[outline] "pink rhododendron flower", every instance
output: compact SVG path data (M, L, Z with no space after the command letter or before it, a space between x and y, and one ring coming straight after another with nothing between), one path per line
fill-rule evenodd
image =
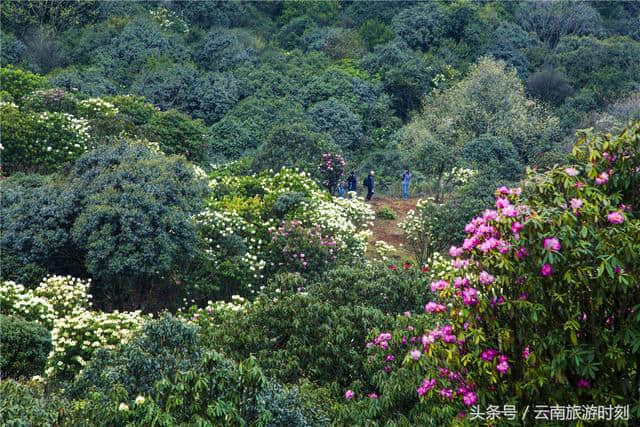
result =
M522 191L520 187L515 187L517 188L512 188L509 190L509 194L511 195L520 196L521 192Z
M488 285L492 283L494 280L494 276L485 271L482 271L479 275L478 279L480 283L484 285Z
M502 214L506 217L511 217L509 218L516 217L518 214L518 210L513 206L507 206L502 210Z
M395 265L389 265L388 268L393 271L397 270L397 266Z
M453 392L451 389L447 388L440 390L440 395L445 398L450 399L454 398L453 397Z
M528 346L526 347L525 347L522 353L522 357L526 360L530 357L530 350Z
M463 249L455 246L451 246L449 249L449 253L451 257L457 257L462 255L463 251Z
M572 167L569 167L564 169L565 173L566 173L570 176L577 176L579 173L580 172L576 169Z
M421 271L426 273L427 272L431 271L430 270L430 269L427 265L424 265L421 267Z
M501 194L505 194L505 195L509 193L509 189L505 186L503 186L499 188L498 187L497 192Z
M467 288L463 290L462 295L464 304L469 305L475 305L478 303L477 296L477 289L473 288Z
M403 265L403 267L406 271L407 270L411 268L411 264L410 263L406 263L406 261Z
M386 361L391 361L395 360L395 359L394 355L390 354L386 356Z
M488 239L481 244L478 247L481 252L486 253L490 251L496 247L498 243L497 239L496 239L492 237Z
M472 238L468 238L464 239L462 247L465 250L469 251L473 249L478 243L478 239L475 237L470 237Z
M603 185L607 183L609 179L609 174L606 172L601 172L595 179L595 184L599 186L599 185Z
M476 394L472 391L469 391L463 395L463 401L466 406L472 406L476 404L477 402L477 398Z
M446 281L442 279L435 282L431 283L431 291L434 292L445 289L445 288L449 286L449 283Z
M527 297L526 293L522 292L524 293L521 293L520 298L520 300L524 300L523 301L527 299Z
M558 251L561 249L561 245L559 240L557 238L553 237L551 238L545 238L543 244L544 249L548 251Z
M371 392L373 393L368 394L368 397L371 399L377 399L378 397L378 396L375 392Z
M494 210L490 210L488 209L483 212L483 216L482 219L484 219L486 221L492 221L498 218L498 212ZM507 203L509 203L508 201L507 199Z
M524 247L519 247L516 253L518 259L521 259L527 257L529 254L528 250Z
M504 254L508 253L511 247L512 246L508 243L503 241L504 240L499 240L498 243L497 247L499 252L502 254Z
M494 349L485 349L481 354L481 359L484 361L489 362L493 360L499 353L498 350Z
M425 312L431 313L446 312L446 306L431 301L425 305Z
M511 226L512 232L515 233L519 233L525 227L519 221L515 221Z
M618 210L607 215L607 218L610 224L620 224L624 222L624 217Z
M416 349L417 350L413 350L410 352L410 356L413 360L417 361L420 358L422 353L418 350Z
M352 390L347 390L345 393L345 398L348 400L352 400L354 398L355 394Z
M500 356L499 361L499 362L496 367L496 370L502 374L504 374L508 371L510 366L507 360L507 356Z
M511 206L511 204L508 199L507 199L503 197L498 197L496 200L496 207L500 209L503 209L509 206Z
M570 202L570 205L573 210L576 211L582 207L583 203L584 202L580 199L576 198L572 198Z
M469 280L467 278L457 277L454 280L454 286L457 290L458 289L469 284Z
M551 265L549 263L545 263L541 268L540 270L540 274L543 276L549 276L553 274L553 270Z

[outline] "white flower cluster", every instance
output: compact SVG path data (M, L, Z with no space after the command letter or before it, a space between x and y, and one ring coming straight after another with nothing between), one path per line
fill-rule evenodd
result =
M92 306L90 300L93 296L88 293L91 281L90 279L84 281L80 279L69 276L49 276L41 282L34 292L34 296L46 299L53 308L56 318L58 318L88 309Z
M0 308L2 313L21 316L27 320L37 321L52 329L52 348L47 361L47 376L52 377L64 373L73 373L83 366L97 348L113 349L117 345L128 340L136 330L140 328L146 319L139 311L106 313L89 310L91 295L87 293L91 282L67 276L51 276L44 279L34 291L14 282L4 281L0 286Z
M434 203L434 198L429 197L427 198L418 200L416 204L416 208L409 211L404 220L397 225L404 231L406 239L411 243L422 240L426 237L431 235L432 231L428 220L430 212L429 211L429 206Z
M61 157L76 156L81 154L89 149L90 135L90 126L88 121L83 118L79 118L67 113L45 111L34 115L35 122L38 127L38 136L35 140L35 146L30 147L42 152L54 154Z
M397 249L392 245L382 240L379 240L374 243L374 245L376 252L380 257L383 261L387 260L389 257L397 252Z
M151 16L164 30L168 30L173 29L178 32L187 33L188 31L188 27L186 23L173 11L162 7L158 7L157 9L148 11Z
M100 116L105 117L113 117L118 113L118 109L111 103L101 98L90 98L79 102L77 107L78 111L82 117L93 118Z
M446 274L453 274L455 270L449 258L445 258L442 254L438 252L434 252L432 256L427 259L426 263L430 268L433 274L437 277L441 277Z
M221 245L223 239L232 235L240 237L246 247L246 251L241 258L250 272L255 280L263 278L263 271L266 265L266 261L260 256L265 242L261 239L256 237L257 230L255 225L248 222L237 213L233 211L218 211L208 208L195 216L195 221L203 237L208 246L205 251L211 260L215 263L219 263L225 260L224 249Z
M464 185L477 174L477 171L472 169L458 167L454 167L451 171L445 172L443 176L444 181L456 185Z
M56 317L55 311L52 304L45 298L35 295L33 290L27 289L22 285L11 281L3 281L0 286L0 309L3 314L20 316L26 320L39 322L51 328Z
M71 315L56 319L51 332L52 342L52 349L48 357L45 373L49 377L75 373L83 367L97 348L115 349L117 345L127 342L137 330L141 328L146 318L140 311L128 312L116 311L109 313L90 311L76 311Z

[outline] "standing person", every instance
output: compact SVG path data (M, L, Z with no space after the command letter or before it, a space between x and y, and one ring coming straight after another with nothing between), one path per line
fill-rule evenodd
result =
M412 175L408 169L405 169L404 173L402 175L402 184L403 200L407 200L409 196L409 188Z
M352 171L349 176L347 181L348 187L348 191L351 192L356 192L357 179L354 172Z
M374 177L375 173L372 169L369 174L365 179L363 183L365 187L367 187L368 192L367 190L366 201L370 201L372 196L374 192Z
M337 188L339 197L342 198L346 197L345 196L345 183L344 181L340 181Z

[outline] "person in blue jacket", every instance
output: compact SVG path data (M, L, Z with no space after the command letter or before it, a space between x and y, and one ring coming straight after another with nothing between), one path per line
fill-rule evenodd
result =
M408 169L405 169L404 173L402 175L402 186L403 200L407 200L409 196L409 188L412 175Z
M338 194L340 198L344 198L345 196L345 183L344 181L340 181L338 184L337 191L338 189Z
M365 179L363 183L363 184L367 189L366 201L370 201L372 196L373 196L374 190L374 177L375 173L372 169L369 174Z

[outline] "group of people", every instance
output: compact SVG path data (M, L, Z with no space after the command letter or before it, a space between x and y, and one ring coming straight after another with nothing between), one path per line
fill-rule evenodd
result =
M357 192L357 178L354 171L352 171L346 181L340 181L338 184L337 189L339 197L345 197L346 193L351 192ZM371 170L363 182L363 186L367 188L366 200L370 201L374 193L375 183L375 171ZM406 168L401 176L402 184L402 193L403 199L407 200L409 196L409 188L412 176L411 172Z

